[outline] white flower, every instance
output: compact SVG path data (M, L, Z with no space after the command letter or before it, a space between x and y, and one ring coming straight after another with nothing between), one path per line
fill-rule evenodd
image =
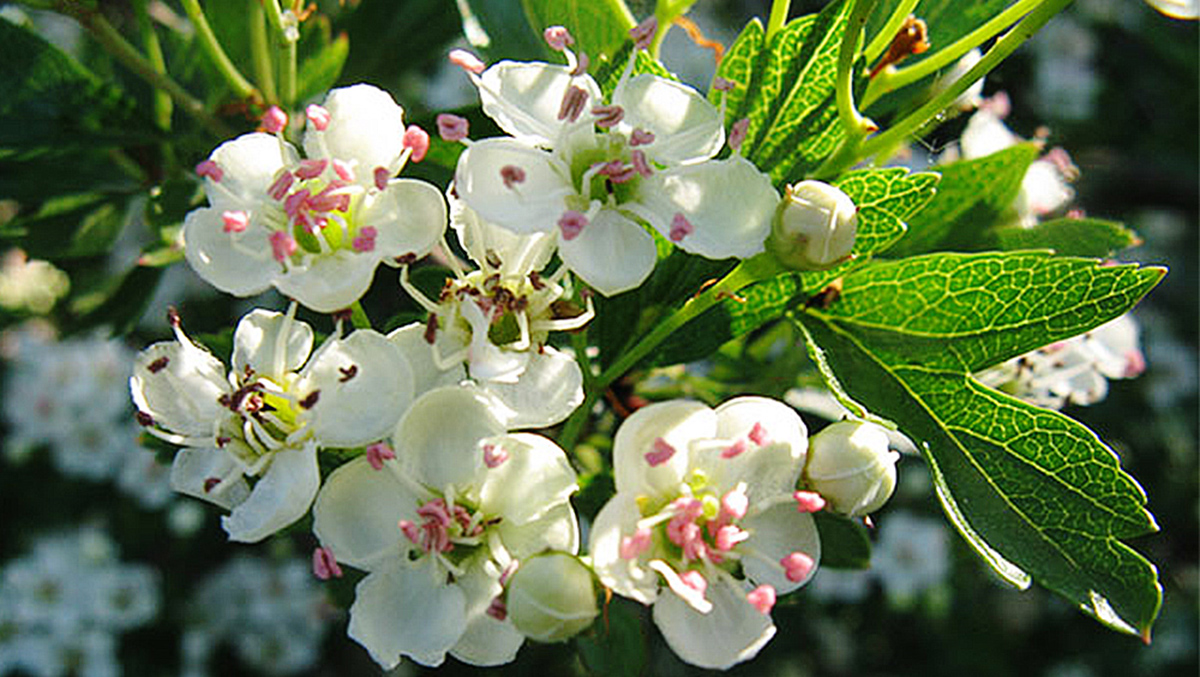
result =
M402 109L384 92L367 84L332 90L321 107L311 105L303 145L308 159L301 159L292 145L267 133L251 133L220 145L196 170L202 175L210 206L190 212L184 223L185 252L190 265L207 281L227 293L245 297L274 287L312 309L329 313L349 306L367 290L379 262L394 263L396 258L427 254L446 228L446 208L438 190L424 181L393 178L416 150L411 135L406 136Z
M809 456L804 469L804 479L809 487L827 501L831 510L852 517L867 515L881 508L891 496L896 486L896 463L900 454L890 450L890 441L885 428L866 421L842 420L824 428L810 440Z
M507 434L504 425L490 412L490 400L470 386L436 388L417 399L392 436L395 456L373 464L362 457L342 466L329 477L314 506L314 533L336 560L370 572L356 587L356 598L350 610L349 635L365 647L385 670L397 666L404 655L428 667L442 664L447 652L472 665L498 665L512 661L524 638L503 616L503 606L495 603L502 590L501 576L516 562L547 549L577 552L578 526L568 498L577 488L576 479L563 451L549 439L531 434Z
M803 270L824 270L849 259L857 234L857 207L849 196L835 186L817 180L808 180L786 187L784 199L780 202L766 246L787 267Z
M1164 15L1174 18L1181 19L1197 19L1200 15L1200 3L1196 0L1146 0L1148 4Z
M783 403L761 397L743 397L728 401L715 410L696 402L678 400L650 405L632 414L617 432L612 453L617 493L597 515L591 534L591 558L600 581L617 593L654 606L653 616L669 645L684 661L707 668L724 669L754 656L776 632L769 613L776 595L789 593L807 583L821 555L816 525L794 491L806 457L807 431L800 417Z
M1059 409L1067 404L1090 405L1103 399L1107 393L1107 379L1134 378L1145 370L1145 360L1138 343L1139 328L1131 316L1126 313L1084 334L1046 346L975 374L975 378L984 384L1001 390L1038 406Z
M11 311L44 314L50 311L59 298L66 294L69 288L70 280L66 273L44 260L29 260L24 251L14 248L4 253L0 260L0 306Z
M920 594L945 580L950 568L950 541L944 523L938 520L914 516L902 510L887 515L880 527L880 538L872 553L871 574L879 580L890 602L901 607L907 606Z
M724 160L713 159L725 142L722 112L687 85L649 74L632 76L628 67L607 104L595 80L575 67L575 56L567 50L569 66L503 61L472 77L479 89L484 109L511 138L493 138L471 143L460 157L454 181L460 198L484 219L517 233L557 233L558 251L565 265L602 294L609 295L637 287L650 273L657 259L654 239L641 224L646 223L686 251L711 258L748 257L761 252L779 198L768 177L737 153Z
M171 474L172 488L232 510L222 523L233 540L251 542L262 539L300 518L310 506L319 484L317 453L321 447L356 447L380 440L389 433L412 398L412 377L406 360L382 335L370 330L359 330L342 339L335 333L310 357L314 333L307 324L293 319L294 303L286 314L256 309L241 319L235 332L232 368L228 374L219 360L190 341L174 318L175 341L152 344L137 357L130 385L139 420L149 432L169 442L185 446L175 457ZM259 476L252 490L243 477Z
M494 409L509 428L538 428L557 424L571 414L584 400L582 371L573 357L546 344L549 332L573 330L584 326L594 314L589 299L586 309L576 309L565 301L572 296L564 266L545 279L539 275L554 252L553 236L545 233L518 235L484 221L451 195L452 221L462 245L479 269L465 273L455 267L455 278L449 282L435 303L407 282L407 271L400 277L404 287L431 315L425 324L415 323L399 329L388 336L417 368L416 392L461 382L467 375L496 400Z

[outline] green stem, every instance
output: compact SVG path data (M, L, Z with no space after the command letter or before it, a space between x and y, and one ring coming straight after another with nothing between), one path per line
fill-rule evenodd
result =
M826 176L830 174L827 167L843 165L852 158L858 157L859 149L867 135L878 129L876 124L859 113L855 105L853 93L854 66L867 19L877 0L848 0L853 4L839 50L835 97L839 120L846 134L838 147L815 172L815 176Z
M250 9L249 24L251 48L255 77L267 103L276 103L278 99L275 83L274 65L270 47L270 39L267 32L267 22L265 12L260 2L252 0L249 4Z
M295 102L297 86L297 42L299 38L295 16L289 12L289 18L285 17L278 0L262 0L262 6L266 13L267 20L276 34L278 42L283 53L283 61L280 76L279 88L280 100L285 106L290 108Z
M1060 11L1070 4L1071 0L1041 0L1042 4L1032 11L1011 30L997 40L980 61L955 83L912 113L896 123L886 131L872 138L862 146L860 157L865 158L870 157L918 132L931 119L938 115L972 85L1002 62Z
M85 9L75 3L65 3L56 6L58 10L76 19L106 51L131 71L153 86L166 92L182 110L215 135L223 138L232 136L232 131L208 111L202 102L193 97L169 76L156 70L153 64L123 37L99 12Z
M559 438L559 445L570 451L576 443L596 402L610 385L639 363L673 333L735 292L755 282L767 279L781 272L780 266L770 254L763 254L743 261L718 282L687 301L684 305L657 325L636 344L593 380L586 392L585 401L568 419Z
M865 61L869 64L876 61L890 46L901 27L920 0L901 0L899 5L879 32L871 41L863 52Z
M571 341L576 360L581 370L585 392L589 392L595 390L593 386L595 375L592 371L591 363L586 353L588 347L587 334L586 328L570 333Z
M135 4L137 22L147 60L157 73L165 76L167 72L164 55L156 33L153 28L147 9L147 0L141 0ZM161 89L155 88L153 92L153 105L155 120L158 126L164 131L170 131L173 108L173 104L169 95Z
M193 25L201 47L220 74L238 97L243 99L258 98L259 94L253 86L239 71L224 51L210 26L198 0L181 0L183 7Z
M950 45L907 67L899 69L885 68L872 80L864 94L863 103L864 108L868 107L883 95L917 81L953 63L974 48L1006 29L1047 0L1019 0L1007 9L993 17L970 33Z
M362 306L360 301L356 301L350 306L351 314L351 322L355 329L371 329L372 327L370 320Z
M770 44L770 40L777 32L783 28L787 21L787 17L790 10L790 0L773 0L767 26L765 37L766 44Z

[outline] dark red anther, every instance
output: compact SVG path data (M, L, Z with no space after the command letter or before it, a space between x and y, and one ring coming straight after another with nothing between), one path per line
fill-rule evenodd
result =
M158 373L169 364L169 357L163 356L148 364L147 369L152 373Z
M358 370L357 366L353 364L347 367L339 367L339 371L341 375L338 381L343 383L347 382L353 378L357 374Z
M424 334L425 341L431 345L435 343L436 337L436 333L438 329L438 319L436 314L430 313L428 317Z
M315 390L299 402L299 406L304 409L311 409L317 402L319 398L319 390Z
M135 412L135 418L138 424L144 427L148 427L153 425L154 421L153 417L147 413L139 410Z

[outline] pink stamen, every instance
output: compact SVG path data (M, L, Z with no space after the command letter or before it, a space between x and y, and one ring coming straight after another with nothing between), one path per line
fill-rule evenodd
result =
M494 469L504 463L509 457L509 453L502 447L486 443L483 447L483 453L485 465L490 469Z
M249 215L243 211L224 211L222 215L224 226L223 230L227 233L239 233L244 231L248 225L249 221Z
M638 172L633 165L626 165L620 159L615 159L601 164L596 174L607 177L614 183L622 183L627 182L636 176Z
M220 182L223 177L223 169L213 160L209 159L198 163L195 167L195 173L202 178L208 178L215 182Z
M732 125L728 140L730 148L735 151L739 151L746 138L750 122L749 118L743 118Z
M725 521L732 519L741 519L747 514L749 505L749 500L746 492L735 489L726 493L721 500L720 517Z
M297 249L297 244L295 240L289 233L282 231L277 231L271 234L269 238L275 260L281 262L287 259L295 253Z
M281 170L281 172L275 180L267 190L269 196L276 201L283 200L291 188L294 182L294 174L285 170Z
M771 585L764 584L759 586L746 595L746 599L756 610L765 615L769 615L776 601L776 591Z
M634 147L643 145L647 145L651 143L655 140L655 135L650 131L640 128L635 128L630 136L629 145Z
M588 223L588 219L583 213L572 210L567 210L557 223L560 229L562 238L568 241L572 240L577 237Z
M786 577L789 581L798 582L805 580L814 567L814 560L809 556L803 553L796 551L787 555L779 561L785 570Z
M822 510L827 505L825 500L819 493L808 491L797 491L792 495L797 505L797 510L802 513L813 513Z
M314 575L321 580L328 580L331 578L339 578L344 575L331 550L325 547L317 547L314 551L312 557L312 563Z
M573 45L575 41L565 26L557 25L546 28L543 33L543 36L548 45L555 51L561 51Z
M451 114L444 113L437 116L436 121L440 137L445 141L454 142L461 141L467 137L469 130L469 123L465 118Z
M743 453L747 450L748 446L744 439L739 439L732 444L732 445L721 452L721 457L726 459L733 458Z
M483 72L486 68L486 64L474 54L466 50L460 49L455 49L449 52L448 57L450 63L461 68L466 71L477 75Z
M512 189L515 184L523 183L526 178L526 172L521 168L514 165L505 165L500 170L500 175L506 188Z
M675 455L676 449L660 436L653 441L653 450L645 454L644 458L651 467L655 467L666 462Z
M268 132L273 134L277 134L283 131L286 127L288 123L288 116L282 109L277 106L271 106L263 116L261 122L264 129Z
M644 177L648 177L652 175L653 171L646 158L644 151L639 149L631 152L631 163L632 167L636 172Z
M311 209L319 212L340 211L348 211L350 204L350 195L344 192L340 192L345 186L338 181L332 181L321 192L311 198L306 206Z
M597 117L595 124L602 128L610 128L618 124L624 118L624 111L622 107L618 105L602 105L591 108L591 113Z
M359 234L352 242L352 246L355 251L362 252L369 252L374 250L376 245L376 239L378 232L376 228L372 226L367 226L360 229Z
M336 175L342 180L348 183L355 181L355 175L350 165L344 161L338 159L334 159L331 164Z
M756 422L748 435L751 441L760 446L767 445L770 441L770 439L765 428L761 422Z
M302 210L308 207L308 202L311 196L310 191L306 188L289 195L284 202L284 209L286 214L294 221L299 219Z
M491 602L485 613L489 616L499 621L504 621L507 616L506 604L500 596L496 596Z
M420 532L417 526L411 520L400 520L398 524L401 531L412 543L419 545Z
M498 579L498 581L502 587L506 585L508 580L519 567L519 561L514 559L508 565L501 573Z
M658 24L656 17L652 15L633 28L629 30L629 35L637 49L648 49L657 30Z
M1138 376L1144 372L1146 368L1146 363L1143 355L1138 349L1131 349L1125 353L1126 362L1126 366L1123 374L1125 378L1133 378Z
M416 125L410 125L405 131L402 142L404 147L413 150L409 158L414 162L421 162L426 155L430 147L430 138L428 133L422 128Z
M726 92L730 91L734 88L735 84L733 81L720 76L715 76L712 87L717 91Z
M633 535L622 538L619 549L619 554L622 559L630 560L635 559L650 547L652 535L648 528L639 528Z
M722 551L728 551L735 547L740 542L747 540L750 536L749 532L745 531L734 525L731 524L720 527L717 531L715 538L715 543L718 549Z
M389 445L384 442L379 442L366 446L366 457L369 463L374 470L378 471L383 469L385 461L395 459L396 455L394 451Z
M331 120L331 115L329 111L320 105L314 104L310 104L306 109L306 117L309 123L318 131L325 131Z
M297 178L301 180L309 180L320 176L325 170L329 163L327 159L306 159L301 161L299 167L294 173Z
M668 236L671 241L676 242L680 242L688 235L694 232L694 227L683 214L677 212L673 217L670 230Z
M694 570L687 570L679 574L679 578L683 584L693 589L702 594L706 591L707 585L707 581L701 572Z
M585 106L589 95L587 91L575 85L569 85L562 100L557 116L557 120L568 120L571 122L576 122Z
M381 191L386 189L392 173L385 167L376 167L373 172L374 184Z
M571 76L576 77L582 75L587 72L587 70L590 64L590 60L587 54L583 52L579 52L577 55L578 62L575 67L570 73Z

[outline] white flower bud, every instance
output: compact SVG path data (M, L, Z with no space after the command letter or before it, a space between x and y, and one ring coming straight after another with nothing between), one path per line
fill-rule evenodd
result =
M542 642L562 642L590 626L599 612L590 571L574 556L560 552L551 552L523 561L509 582L506 605L508 617L519 631L531 639Z
M900 454L889 450L888 436L882 428L874 424L856 421L842 421L830 425L811 438L804 475L809 487L822 495L833 511L854 517L868 514L880 508L892 495L896 484L895 464Z
M780 262L789 267L804 270L822 270L836 265L849 257L854 244L857 231L857 207L843 191L827 183L807 179L788 188L776 212L771 233L765 245Z

